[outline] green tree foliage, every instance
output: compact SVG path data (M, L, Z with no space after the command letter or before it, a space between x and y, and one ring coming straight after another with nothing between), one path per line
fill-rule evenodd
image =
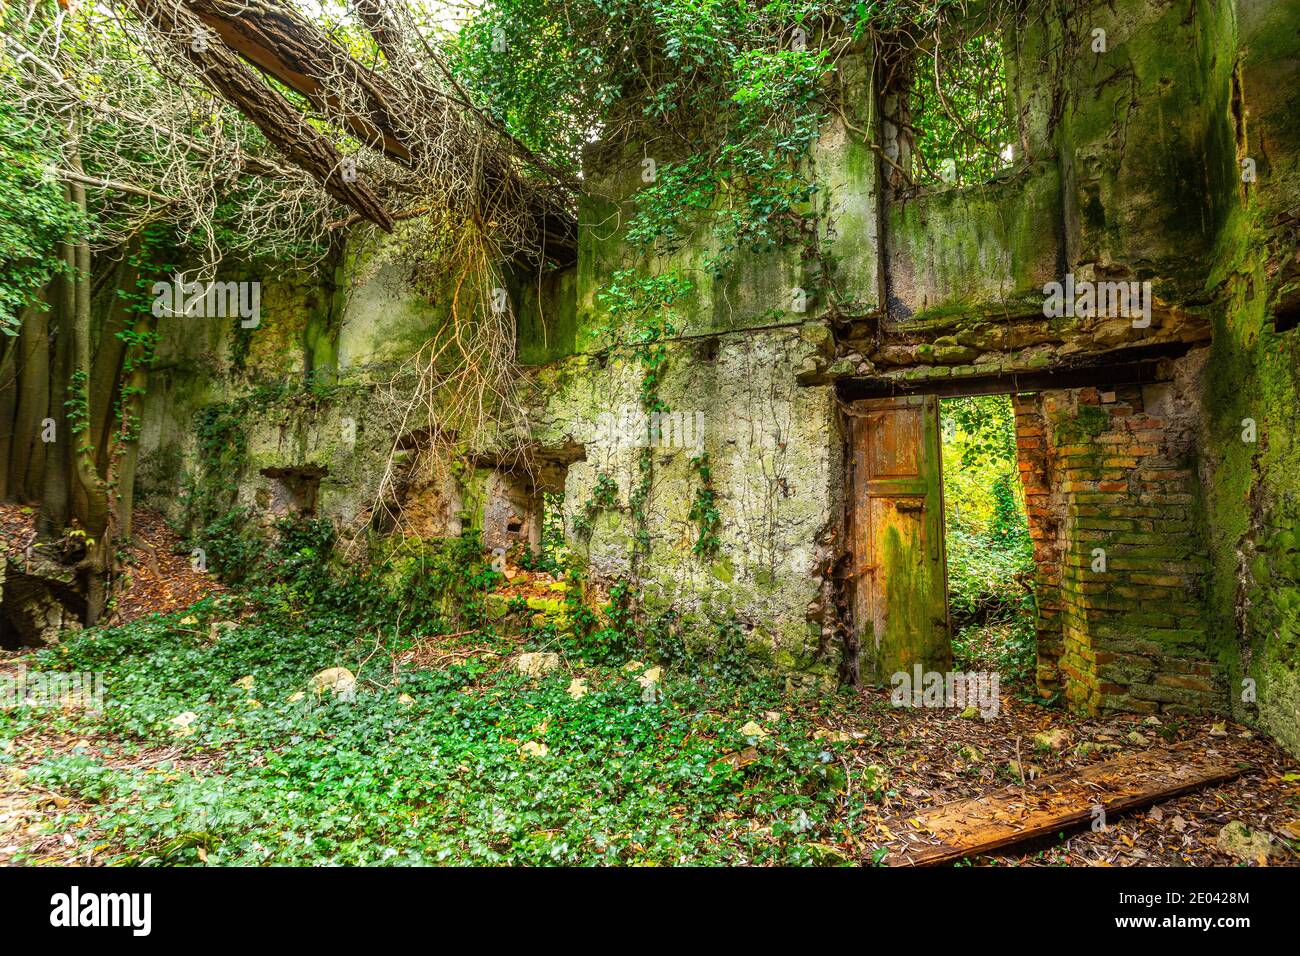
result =
M90 224L67 199L57 179L49 172L58 166L58 158L48 147L49 138L37 127L19 116L13 104L0 101L0 231L0 332L11 336L16 334L23 310L35 301L39 292L63 268L57 246L70 236L85 233Z
M805 158L824 118L837 105L829 75L850 45L866 42L906 53L911 73L911 113L916 142L915 181L942 182L945 160L953 163L953 183L981 183L1009 162L1012 137L1002 45L1003 28L1012 3L973 5L963 0L520 0L488 0L450 42L455 69L480 102L532 149L577 176L587 144L630 149L657 162L656 178L636 197L640 214L628 232L631 240L672 248L683 241L692 219L711 214L725 248L767 248L794 237L792 214L811 197L813 184Z
M1034 658L1033 545L1029 535L1023 490L1017 467L1014 412L1008 395L965 397L945 400L942 407L945 516L950 608L956 629L954 648L968 663L997 668L1009 677L1024 679Z
M850 36L842 30L824 47L812 41L821 18L843 14L842 5L813 0L759 4L722 0L496 0L486 5L454 42L456 68L487 106L530 146L577 174L584 145L598 139L606 149L629 143L657 165L653 181L638 195L639 214L628 235L633 241L672 250L684 240L695 217L713 213L725 247L771 247L791 225L789 215L811 195L812 185L800 162L817 133L826 105L817 101L817 86Z
M815 0L766 4L685 0L504 0L488 4L455 41L456 66L485 104L530 146L577 176L585 143L599 140L605 149L632 149L655 166L647 184L636 196L637 213L628 230L628 240L664 253L679 248L701 220L711 220L722 255L715 269L737 248L765 249L800 238L798 207L812 197L813 185L803 160L827 109L816 94L846 36L822 49L810 41L818 18L839 7Z
M917 130L913 181L924 184L975 184L987 182L997 171L1011 164L1014 139L1007 97L1005 62L1001 37L997 32L982 32L972 37L933 44L916 55L913 88L913 121Z

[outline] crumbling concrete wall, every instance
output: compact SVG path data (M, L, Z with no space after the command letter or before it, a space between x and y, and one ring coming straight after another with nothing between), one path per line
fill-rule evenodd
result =
M749 631L753 650L786 668L830 672L839 661L825 646L830 639L829 588L840 520L836 491L842 484L842 447L832 389L799 387L794 378L802 358L816 348L798 327L680 341L670 348L659 393L665 405L691 425L673 433L691 441L663 440L651 446L652 480L641 523L631 507L632 492L642 479L641 457L650 442L639 402L642 369L635 358L624 355L585 357L540 373L547 400L535 433L542 446L578 442L586 458L569 466L565 488L565 516L569 533L597 576L612 579L635 571L651 607L674 606L708 632L711 620L734 618ZM709 455L713 485L723 513L717 554L701 556L694 551L700 528L688 515L701 483L690 459ZM602 476L617 483L617 505L597 511L589 536L575 531L575 520L587 509ZM644 554L637 560L637 536L646 533Z
M401 264L390 261L392 250L357 241L318 273L248 267L240 278L261 283L261 312L255 328L241 329L237 320L177 317L159 319L159 349L144 401L138 491L140 501L160 508L176 521L192 518L196 503L211 504L217 510L242 509L264 523L291 511L327 518L343 529L364 530L383 488L393 485L410 500L414 526L429 536L460 533L460 488L415 466L421 457L420 423L406 422L401 397L386 385L436 332L447 315L443 306L422 302L407 291ZM388 472L413 476L410 481L384 482Z
M594 147L587 157L572 327L562 316L545 326L531 316L542 309L526 300L520 326L520 356L554 358L554 342L572 342L573 357L553 361L537 370L540 398L533 416L533 437L541 449L580 445L586 454L568 468L564 500L566 528L598 578L635 577L652 609L672 607L685 617L697 639L708 639L723 619L742 625L754 653L788 670L830 676L840 665L833 570L842 549L844 447L833 388L804 380L833 358L834 341L825 319L835 289L857 313L879 307L878 166L869 144L849 133L848 124L870 127L870 58L861 51L844 61L834 80L845 97L846 115L827 120L809 162L819 187L806 211L814 231L807 243L762 253L735 251L720 276L711 265L722 251L707 222L672 254L649 253L626 239L634 192L646 184L647 159L662 165L675 157L631 149ZM659 275L673 270L690 284L685 296L671 307L675 335L667 350L656 397L669 415L687 426L688 443L648 436L642 401L643 372L636 350L627 346L629 327L614 320L600 295L620 269ZM695 548L701 529L689 512L703 486L697 465L705 455L722 517L715 554ZM589 533L576 530L602 479L615 481L617 504L597 511ZM649 483L643 506L633 504L647 475ZM567 294L567 279L549 285Z

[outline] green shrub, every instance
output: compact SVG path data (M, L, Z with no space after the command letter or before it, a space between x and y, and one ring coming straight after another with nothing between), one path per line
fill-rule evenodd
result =
M946 400L943 405L943 450L948 598L954 633L954 655L961 666L998 670L1009 681L1024 680L1031 675L1035 657L1034 549L1030 535L1016 456L1014 411L1009 397L994 395Z

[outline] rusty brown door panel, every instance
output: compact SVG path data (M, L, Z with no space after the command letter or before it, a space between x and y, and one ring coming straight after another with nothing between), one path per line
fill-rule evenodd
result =
M851 460L850 544L851 550L851 604L859 639L861 676L865 679L888 683L892 674L920 663L925 670L947 671L951 665L951 644L946 593L939 401L938 396L910 396L856 401L848 407Z

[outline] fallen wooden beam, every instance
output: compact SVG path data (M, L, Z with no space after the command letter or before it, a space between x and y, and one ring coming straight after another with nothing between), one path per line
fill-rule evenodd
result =
M482 174L486 195L494 194L529 219L530 250L522 259L531 268L545 262L567 267L577 260L577 222L564 201L577 184L514 138L500 121L473 104L444 62L430 54L454 90L443 90L421 77L418 64L407 60L401 21L393 15L402 0L360 0L352 7L379 45L388 61L386 71L365 65L285 0L179 0L179 4L223 40L222 46L303 97L322 115L333 117L360 140L404 164L418 166L427 147L412 119L421 112L449 127L458 115L466 120L459 134L465 143L462 160L467 179ZM215 87L261 127L266 105L259 100L251 103L226 84ZM366 219L378 222L368 209L349 201L356 214L331 224L335 228ZM386 215L388 231L394 221L424 215L434 207L427 205ZM521 171L520 164L545 172L559 193L539 185ZM402 71L411 84L391 83L392 74ZM347 103L340 101L339 89L352 90ZM480 149L485 141L504 148ZM158 0L132 0L137 6Z
M388 232L393 230L393 219L376 193L361 180L346 181L341 172L342 155L330 140L308 123L306 118L241 57L222 42L196 44L193 39L206 29L197 16L185 6L169 0L130 0L144 22L160 36L168 40L172 49L187 60L212 88L243 113L289 161L311 174L331 196Z
M981 797L947 803L899 821L889 828L905 846L899 853L891 852L884 861L891 866L923 866L952 862L1093 821L1100 806L1106 817L1238 777L1251 768L1229 754L1206 750L1203 744L1183 744L1130 754L1079 770L1048 775L1026 786L1012 786Z
M186 5L235 52L267 74L302 95L323 112L330 109L341 115L347 126L360 141L383 149L388 155L409 164L412 152L392 131L394 124L390 118L399 101L381 77L365 67L291 6L259 0L186 0ZM336 74L338 79L353 86L364 99L366 112L350 110L323 89L322 80Z

